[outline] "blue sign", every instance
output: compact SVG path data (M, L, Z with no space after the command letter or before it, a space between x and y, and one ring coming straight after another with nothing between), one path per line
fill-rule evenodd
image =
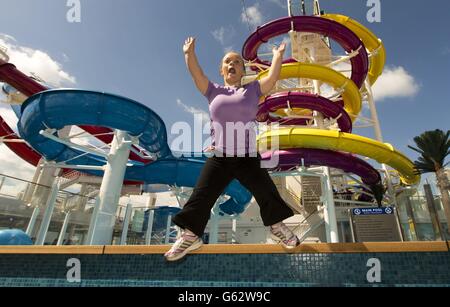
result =
M389 215L394 213L394 211L393 207L384 207L382 208L356 208L352 209L352 214L355 215L359 216L366 215L382 215L386 214Z

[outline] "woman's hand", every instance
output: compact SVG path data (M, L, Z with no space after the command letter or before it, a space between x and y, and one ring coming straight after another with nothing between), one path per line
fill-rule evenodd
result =
M193 37L188 37L185 41L183 48L183 52L186 54L191 53L195 51L195 43L196 39Z
M260 83L261 93L264 95L268 94L272 90L276 84L280 75L282 63L283 56L286 48L286 44L282 43L279 47L274 46L273 51L273 56L272 63L267 76L259 81Z
M279 44L281 45L277 47L275 46L272 51L274 55L280 54L279 55L283 56L286 48L286 43L281 43L283 44Z

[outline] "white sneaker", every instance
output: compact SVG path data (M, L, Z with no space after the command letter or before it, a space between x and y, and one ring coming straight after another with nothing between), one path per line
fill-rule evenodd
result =
M177 241L173 245L169 251L164 254L167 261L175 261L179 260L185 256L188 252L196 250L200 248L203 244L202 240L196 235L189 232L185 231Z
M277 224L270 226L270 231L272 239L277 242L280 242L285 249L290 250L291 250L300 245L300 241L296 235L283 223L282 222Z

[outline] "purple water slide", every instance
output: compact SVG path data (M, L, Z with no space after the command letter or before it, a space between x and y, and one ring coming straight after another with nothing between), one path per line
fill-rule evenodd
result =
M350 53L359 49L359 54L351 59L352 69L352 74L351 79L360 89L367 75L369 64L367 51L362 41L350 30L344 26L334 21L315 16L295 16L293 17L286 17L272 21L260 27L248 38L244 44L242 52L244 59L262 64L270 65L270 62L261 61L258 57L257 52L261 44L266 43L272 38L289 32L291 29L298 32L304 32L315 33L327 36L339 43L346 52ZM284 62L292 62L292 59L290 59Z
M291 108L303 108L318 111L328 118L338 118L337 122L341 131L351 133L352 129L352 123L351 119L343 107L322 96L312 94L292 92L285 92L279 93L267 97L264 103L260 105L257 116L257 120L261 122L278 122L282 121L285 125L305 125L305 119L297 119L293 118L289 119L281 119L271 115L270 113L280 109L288 107L288 101Z
M304 165L307 167L315 165L320 166L327 166L343 170L344 172L356 174L360 177L365 184L370 185L376 184L381 182L381 177L378 171L366 162L355 156L350 154L328 150L301 148L294 148L296 149L280 150L273 152L267 152L261 155L263 160L268 160L272 158L279 158L279 164L276 170L283 171L291 170L301 164L303 159Z

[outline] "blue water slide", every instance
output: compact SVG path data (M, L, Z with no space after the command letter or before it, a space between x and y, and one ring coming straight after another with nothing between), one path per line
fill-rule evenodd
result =
M133 165L126 168L125 179L130 180L142 181L148 184L164 184L189 187L194 187L206 159L205 155L193 158L182 157L178 158L173 156L167 142L167 134L165 124L157 114L147 107L133 100L119 96L100 92L70 89L45 91L30 97L24 102L21 108L21 114L18 124L19 133L33 148L40 153L49 161L61 162L70 161L70 165L91 165L98 166L107 163L104 158L92 154L88 154L43 136L39 132L46 129L60 129L68 125L81 125L100 126L125 131L139 139L139 145L159 158L156 161L146 165L139 162L129 161ZM251 193L242 186L238 181L234 180L225 190L225 194L231 197L220 205L221 212L228 214L239 214L243 212L251 199ZM84 171L95 175L102 176L102 171Z

